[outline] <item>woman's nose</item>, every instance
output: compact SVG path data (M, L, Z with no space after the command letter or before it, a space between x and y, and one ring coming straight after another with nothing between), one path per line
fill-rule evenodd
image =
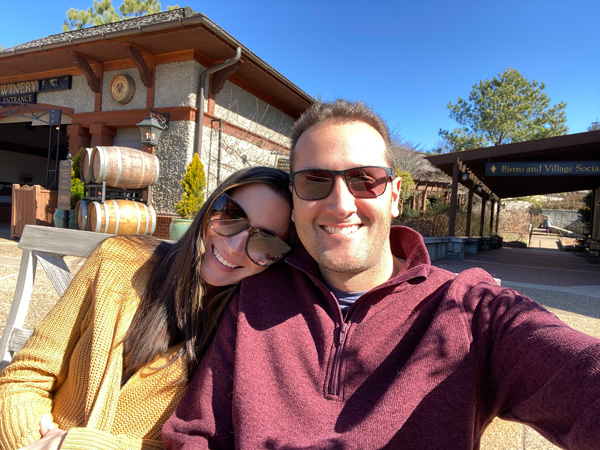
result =
M244 254L247 240L249 236L249 230L245 230L232 236L226 237L226 244L232 253L240 254Z

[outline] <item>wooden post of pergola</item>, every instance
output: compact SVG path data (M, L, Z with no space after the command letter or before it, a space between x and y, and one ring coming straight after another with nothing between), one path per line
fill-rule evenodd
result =
M482 193L481 197L482 203L481 213L480 224L480 236L484 237L484 230L485 216L486 198L486 194Z
M497 205L497 211L495 227L495 235L498 235L499 224L501 204L500 200L498 200Z
M493 196L491 201L490 216L490 235L493 235L494 233L494 223L495 213L496 201L494 197Z
M451 194L450 206L449 229L449 236L455 236L455 225L457 208L458 188L459 166L458 161L455 161L453 169L452 181Z
M467 212L466 227L466 235L467 237L471 237L471 225L472 211L473 199L474 187L472 183L471 185L468 194Z

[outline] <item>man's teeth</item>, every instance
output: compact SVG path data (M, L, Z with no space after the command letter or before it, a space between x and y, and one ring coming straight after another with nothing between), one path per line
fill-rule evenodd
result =
M353 226L344 227L324 226L324 228L328 233L335 234L340 234L345 235L350 234L356 232L360 228L359 225L351 225Z
M239 267L229 262L222 257L218 252L214 246L213 249L213 253L218 260L220 262L227 267L232 268L236 268Z

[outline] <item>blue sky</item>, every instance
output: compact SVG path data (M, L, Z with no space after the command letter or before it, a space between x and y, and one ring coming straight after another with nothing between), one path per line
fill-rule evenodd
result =
M472 86L482 80L492 78L507 68L515 68L529 80L543 81L552 104L565 101L569 133L584 132L591 122L600 119L600 0L519 0L489 1L405 0L341 1L221 0L217 2L191 0L186 3L179 3L205 15L309 95L327 100L342 97L367 102L386 119L392 131L424 150L437 147L439 128L451 130L459 125L448 117L447 104L468 96ZM0 43L4 48L61 32L68 8L87 9L93 0L35 0L23 2L4 2ZM176 3L162 1L163 8ZM119 6L122 0L113 0L113 5Z

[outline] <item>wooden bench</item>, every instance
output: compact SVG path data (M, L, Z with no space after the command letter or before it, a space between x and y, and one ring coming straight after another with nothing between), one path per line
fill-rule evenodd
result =
M27 314L33 290L37 263L39 261L59 296L63 294L73 277L64 259L65 256L71 256L87 258L98 245L112 235L92 232L33 225L25 225L18 247L22 249L22 254L16 289L0 343L0 372L10 362L15 352L22 348L31 334L33 330L22 329Z

